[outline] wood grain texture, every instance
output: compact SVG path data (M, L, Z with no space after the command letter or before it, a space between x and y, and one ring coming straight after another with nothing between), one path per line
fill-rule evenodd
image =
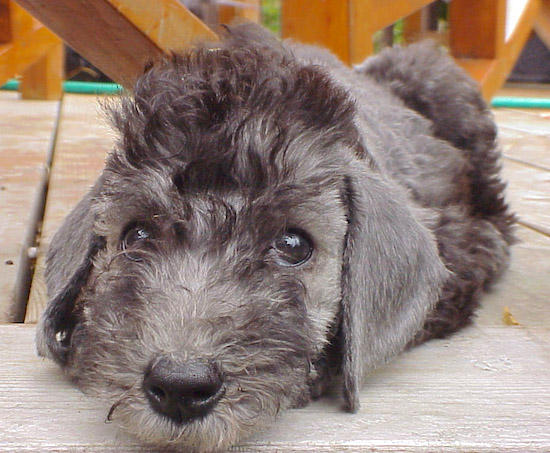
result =
M32 17L24 10L12 1L4 0L0 4L0 85L4 84L10 77L22 76L22 89L24 99L33 99L56 100L61 99L62 93L62 79L64 65L61 40Z
M536 32L546 45L546 46L550 48L550 0L542 0L540 13L538 15L536 19L535 26Z
M550 172L519 162L511 161L504 161L503 174L504 180L508 182L508 197L512 209L518 213L519 217L519 221L525 225L544 233L550 236Z
M527 110L495 109L494 114L499 126L499 139L503 149L504 155L507 159L535 167L543 170L550 171L550 129L550 121L548 117L549 111L538 111L531 109ZM499 91L499 95L508 96L550 98L550 91L528 89L509 89Z
M326 397L305 408L286 412L268 429L245 442L233 451L248 452L386 452L390 451L409 452L548 452L550 448L550 375L547 370L550 364L549 333L547 328L507 327L472 327L449 340L434 341L406 353L390 364L376 372L369 378L361 395L362 409L356 414L343 413L338 396ZM33 353L33 328L20 326L0 326L0 362L4 365L0 385L0 451L55 452L101 452L152 451L117 430L114 423L105 423L108 405L84 396L69 383L53 363L36 358Z
M11 9L12 9L11 0L0 0L0 44L9 42L12 38Z
M72 47L115 81L131 87L135 79L142 71L147 62L157 60L169 49L179 49L189 45L194 40L202 38L212 39L216 36L176 0L160 0L153 2L145 0L59 0L53 2L46 2L39 0L18 0L30 13L50 28Z
M20 90L23 99L31 99L52 100L61 99L63 94L63 89L62 84L64 77L65 59L64 44L58 39L52 45L47 53L23 72L20 86Z
M503 9L500 5L501 0L485 0L481 2L474 0L468 0L453 3L455 11L457 7L466 9L459 14L451 11L450 24L451 34L450 38L452 54L460 65L480 84L483 96L486 100L490 100L499 88L503 85L519 56L533 28L535 21L540 11L540 0L529 0L508 39L504 42L504 24ZM480 4L493 4L496 17L492 19L483 19L486 13L476 12ZM489 31L497 27L495 36L491 38ZM465 8L468 4L477 5L474 9ZM484 26L489 27L486 31ZM470 22L468 18L473 18Z
M520 242L511 248L511 254L510 267L501 279L492 287L490 292L484 295L476 320L479 325L488 326L497 326L502 324L502 316L504 308L508 307L511 313L521 325L546 327L550 326L550 278L550 237L527 227L519 226L516 233Z
M53 143L59 102L47 102L21 101L16 93L0 92L0 322L22 321L30 272L27 249L33 243L47 174L48 160Z
M113 6L139 30L155 43L162 51L180 50L185 49L194 43L203 40L217 40L217 35L192 14L177 0L157 0L153 2L149 0L108 0ZM133 49L125 49L129 52Z
M362 62L367 56L374 52L372 38L374 33L413 13L434 0L391 0L382 3L376 0L319 1L313 2L305 0L285 0L282 5L282 37L290 37L304 43L320 45L328 48L346 63L355 64Z
M400 19L410 15L433 2L435 0L387 0L382 2L378 0L349 0L351 4L353 20L357 21L358 27L362 23L368 24L368 28L374 31L382 29L394 23Z
M52 47L60 45L60 40L50 31L43 26L38 25L21 38L16 39L12 42L0 45L0 85L3 85L8 79L13 77L22 73L44 56L54 48Z
M453 55L460 58L473 58L494 59L500 57L503 49L505 33L506 7L506 0L460 0L451 3L449 12L450 34L450 42Z
M36 322L46 303L46 294L43 276L45 252L55 232L64 218L93 184L103 167L106 154L112 147L114 138L102 117L101 108L98 98L91 96L65 95L59 122L59 128L53 160L38 257L25 319L26 322Z
M323 46L329 49L343 61L348 63L350 62L349 7L349 1L317 1L313 2L306 0L285 0L282 4L281 19L282 38L292 38L299 42Z
M220 4L218 7L219 24L230 24L238 20L245 20L259 23L261 19L261 4L260 0L240 0L240 4L237 6Z

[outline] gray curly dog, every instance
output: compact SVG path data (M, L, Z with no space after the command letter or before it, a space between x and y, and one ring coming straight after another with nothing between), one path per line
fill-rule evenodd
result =
M493 120L473 81L432 43L388 50L351 71L325 50L277 40L256 25L229 27L222 42L202 45L149 67L137 82L133 93L111 106L111 119L120 136L97 183L67 217L48 250L46 278L50 299L37 331L38 352L57 361L84 392L105 398L112 406L109 417L155 447L169 446L204 452L228 447L270 423L281 410L304 405L333 385L342 385L345 408L356 412L362 383L370 372L412 345L449 334L470 322L482 291L506 268L515 220L504 201Z

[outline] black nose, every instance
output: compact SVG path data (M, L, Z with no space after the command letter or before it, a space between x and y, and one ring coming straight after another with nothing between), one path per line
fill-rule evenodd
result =
M223 380L220 372L214 363L204 360L193 360L181 363L163 357L152 365L145 374L143 385L144 391L153 409L159 413L168 417L174 421L181 423L205 416L218 402L222 398L224 393Z

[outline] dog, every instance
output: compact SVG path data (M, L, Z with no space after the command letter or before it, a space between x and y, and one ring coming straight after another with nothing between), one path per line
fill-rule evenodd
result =
M258 26L248 24L228 28L221 42L203 44L148 67L130 95L123 96L109 111L119 138L97 182L64 221L48 249L46 275L49 302L37 329L37 353L55 360L85 393L102 397L112 406L108 416L152 446L176 446L190 451L214 451L233 445L272 422L280 411L305 405L332 386L341 386L345 410L358 411L359 392L368 374L410 346L445 336L470 323L481 294L507 267L515 219L504 199L504 185L500 178L495 123L474 82L437 46L425 43L387 50L351 70L324 49L278 40Z

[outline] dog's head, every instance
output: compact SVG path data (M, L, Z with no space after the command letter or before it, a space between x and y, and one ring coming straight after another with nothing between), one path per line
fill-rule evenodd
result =
M110 416L147 441L159 444L175 443L200 450L213 450L235 442L271 420L280 409L304 404L322 376L321 362L343 374L346 405L353 411L358 405L358 391L364 375L402 350L435 302L444 274L431 233L418 222L400 192L382 180L357 131L353 101L320 68L300 65L274 41L244 45L237 38L215 48L204 47L151 68L137 83L133 96L123 99L112 115L121 138L96 185L67 218L52 242L48 255L46 278L51 299L38 328L38 351L60 363L85 391L99 393L114 404Z

